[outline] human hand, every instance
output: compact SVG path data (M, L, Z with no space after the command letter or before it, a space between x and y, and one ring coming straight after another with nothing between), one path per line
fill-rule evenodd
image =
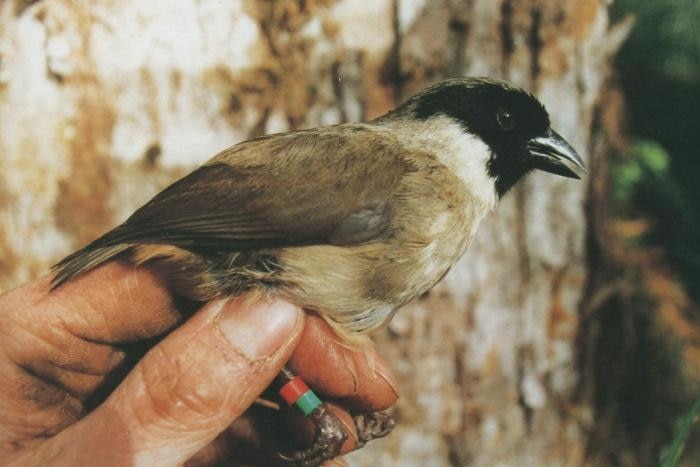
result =
M341 452L348 452L358 444L349 410L376 411L390 407L398 397L392 375L370 345L352 351L339 343L321 318L305 315L293 305L278 301L246 303L241 298L209 302L183 324L188 308L174 299L156 272L114 262L99 268L50 293L50 278L45 278L0 295L0 462L4 465L199 465L268 463L278 449L289 449L289 429L278 412L258 405L249 408L286 362L322 396L334 401L333 409L350 435ZM309 434L311 427L292 413L289 418L298 427L293 431Z

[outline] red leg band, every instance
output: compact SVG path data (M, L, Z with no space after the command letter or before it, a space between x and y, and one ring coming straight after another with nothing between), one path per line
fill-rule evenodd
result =
M287 383L279 390L279 394L287 404L291 406L304 394L310 390L308 386L305 383L299 376L295 376L292 380Z

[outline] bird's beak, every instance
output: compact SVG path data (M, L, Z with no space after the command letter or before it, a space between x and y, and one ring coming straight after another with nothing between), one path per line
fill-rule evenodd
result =
M587 173L584 163L578 154L561 136L551 129L549 129L546 134L529 140L526 145L527 150L532 167L541 170L566 177L580 179L580 176L570 168L567 164L571 164Z

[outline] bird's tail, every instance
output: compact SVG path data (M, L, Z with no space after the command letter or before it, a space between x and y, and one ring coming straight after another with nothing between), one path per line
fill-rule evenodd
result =
M92 244L68 256L52 267L52 270L56 272L52 280L52 291L79 275L84 273L102 264L132 247L128 244L118 244L102 246L95 246Z

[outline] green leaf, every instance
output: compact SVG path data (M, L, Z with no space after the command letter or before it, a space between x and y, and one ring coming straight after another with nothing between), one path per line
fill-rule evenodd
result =
M613 183L614 197L619 201L623 201L629 199L633 192L636 185L638 184L642 177L642 169L636 160L630 160L613 169Z
M681 418L677 424L672 444L662 451L660 467L673 467L677 466L685 447L685 445L693 427L700 416L700 397L694 403L688 413Z
M632 195L639 184L653 175L659 175L664 178L667 173L670 163L670 157L667 151L660 145L654 141L644 140L637 140L633 145L629 152L625 161L613 169L613 193L616 200L621 201L628 200Z
M632 155L633 159L638 160L641 165L642 166L656 173L665 173L669 169L670 157L667 151L660 145L654 141L642 140L638 140L634 145L632 149Z

